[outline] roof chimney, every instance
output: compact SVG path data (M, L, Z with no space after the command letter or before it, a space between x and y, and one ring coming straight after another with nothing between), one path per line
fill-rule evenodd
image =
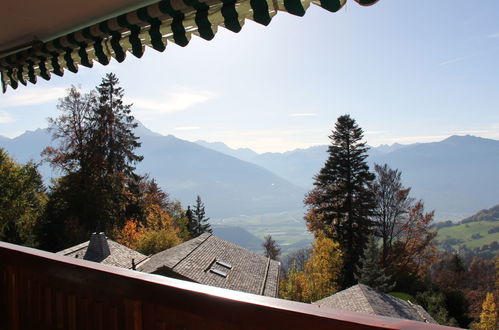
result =
M96 262L100 262L110 255L110 251L107 239L103 232L98 233L92 233L89 244L87 250L83 259Z

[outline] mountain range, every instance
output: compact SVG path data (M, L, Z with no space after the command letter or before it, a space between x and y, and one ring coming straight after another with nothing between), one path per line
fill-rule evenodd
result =
M184 206L193 204L197 195L201 196L209 216L215 219L243 215L252 215L276 212L303 210L302 200L306 192L312 187L313 177L323 165L327 157L327 146L317 146L280 153L267 153L259 154L248 148L234 149L220 142L186 141L170 135L165 136L151 131L140 124L135 133L141 138L142 146L138 151L145 159L137 166L138 173L149 173L172 198L180 200ZM452 136L439 142L429 143L383 145L369 150L368 163L386 164L401 171L404 184L411 187L413 197L424 199L427 209L436 209L436 218L440 220L459 219L496 204L499 198L499 141L471 136ZM0 146L6 149L12 157L21 162L32 160L39 163L41 150L52 143L48 129L32 130L12 139L0 137ZM40 167L40 171L48 184L51 177L59 176L44 162Z
M144 160L137 166L137 172L141 174L148 174L174 199L180 200L185 207L194 203L197 195L201 197L206 207L207 215L216 218L249 214L261 214L286 210L300 209L305 189L295 185L259 166L175 137L171 135L165 136L153 132L140 124L136 131L142 144L137 153L144 156ZM46 129L38 129L34 131L29 131L13 139L0 139L0 146L6 149L10 155L20 162L26 162L30 160L37 162L41 161L40 152L51 143L50 132ZM48 185L51 177L57 177L61 173L54 173L47 163L42 163L39 169Z
M368 149L368 162L372 169L374 164L388 164L391 168L398 169L402 172L402 180L405 186L412 187L411 193L414 198L423 199L427 210L436 210L436 220L458 220L470 215L481 209L497 204L499 200L499 141L467 135L465 136L451 136L439 142L426 143L382 145ZM298 186L310 190L313 185L313 178L319 171L327 159L327 145L305 148L282 153L271 153L255 154L250 157L248 152L244 150L244 159L267 169ZM202 141L203 145L237 157L243 157L238 155L242 149L223 151L229 147Z

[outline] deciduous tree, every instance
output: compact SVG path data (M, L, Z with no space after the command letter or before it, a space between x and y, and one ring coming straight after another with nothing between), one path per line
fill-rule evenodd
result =
M401 232L399 237L393 246L391 254L387 260L388 265L393 269L403 270L423 277L431 264L436 260L436 247L434 239L437 233L431 229L431 225L434 215L434 211L426 213L424 210L424 205L422 201L417 201L408 211L407 217L401 225Z
M402 234L403 226L401 226L405 219L413 201L409 196L410 188L403 187L401 179L401 172L397 170L393 170L386 164L382 166L377 164L375 166L376 179L373 184L373 189L375 200L375 208L373 213L374 227L376 235L381 238L381 263L383 267L388 267L387 261L392 250L393 244L399 239Z
M36 237L35 229L38 222L43 213L47 198L45 194L45 189L40 175L35 164L30 162L24 165L19 164L9 157L7 153L0 147L0 240L12 243L33 246L38 244Z
M480 322L476 325L476 329L489 330L493 330L497 329L499 324L498 319L497 311L493 293L487 293L486 297L482 305L482 311L480 315Z
M60 117L48 120L54 138L60 144L56 147L47 147L43 153L52 166L62 171L63 176L53 184L51 195L54 199L50 204L49 213L46 220L46 227L59 228L60 234L67 235L72 232L79 232L88 237L89 233L98 230L110 233L125 224L126 219L132 218L127 214L130 191L130 184L135 180L134 165L143 158L135 153L140 144L132 131L137 125L130 111L130 106L123 103L124 92L114 74L107 74L96 90L83 95L75 86L68 89L68 95L59 101L58 108L61 112ZM53 244L52 249L62 248L47 238L48 244ZM61 229L61 226L71 228L72 230ZM81 240L80 236L73 240Z
M280 297L286 299L305 302L313 302L335 293L338 289L341 278L341 272L343 264L343 255L338 243L328 238L323 235L319 235L313 244L312 253L305 265L303 271L298 270L295 264L292 265L287 274L287 279L282 279L280 283Z

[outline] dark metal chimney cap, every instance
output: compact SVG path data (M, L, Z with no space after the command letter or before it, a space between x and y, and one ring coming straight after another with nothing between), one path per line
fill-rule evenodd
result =
M110 251L108 243L107 238L103 232L98 233L92 233L87 250L83 259L91 261L100 262L106 258L110 255Z

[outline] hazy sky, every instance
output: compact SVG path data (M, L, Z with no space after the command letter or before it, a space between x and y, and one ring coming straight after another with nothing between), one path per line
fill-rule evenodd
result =
M49 82L39 78L38 84L11 90L0 96L0 135L13 137L25 131L47 126L46 117L57 115L56 103L72 83L89 90L98 84L107 71L116 73L125 89L127 100L134 103L133 113L146 127L163 134L170 134L189 140L222 141L232 147L249 147L259 152L280 151L328 143L328 136L338 115L350 113L364 130L367 142L371 145L397 142L404 143L436 141L454 134L470 134L499 139L499 0L470 1L466 0L383 0L371 7L361 7L351 0L339 13L330 13L312 4L305 17L296 17L286 13L279 13L267 28L248 20L239 34L220 28L214 40L210 42L194 37L185 49L170 43L162 54L148 48L142 59L136 59L130 53L122 64L114 62L105 67L96 63L92 69L81 67L78 75L67 71L62 79L54 75Z

